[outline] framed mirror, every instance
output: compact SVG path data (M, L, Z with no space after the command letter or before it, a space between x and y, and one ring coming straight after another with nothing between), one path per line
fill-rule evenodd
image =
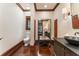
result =
M30 23L31 19L30 21L31 17L30 16L26 16L26 30L30 30Z
M79 29L79 3L71 3L71 11L72 23L73 29Z

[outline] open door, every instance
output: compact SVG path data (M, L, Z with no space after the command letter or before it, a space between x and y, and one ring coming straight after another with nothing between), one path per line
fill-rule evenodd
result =
M54 20L54 38L57 38L57 34L59 34L57 32L58 28L57 23L58 25L57 20L58 19Z

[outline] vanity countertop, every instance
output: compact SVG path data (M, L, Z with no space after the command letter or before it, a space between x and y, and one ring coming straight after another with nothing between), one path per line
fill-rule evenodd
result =
M77 55L79 55L79 46L75 46L70 44L63 38L60 38L56 39L56 41L63 45L63 46L67 48Z

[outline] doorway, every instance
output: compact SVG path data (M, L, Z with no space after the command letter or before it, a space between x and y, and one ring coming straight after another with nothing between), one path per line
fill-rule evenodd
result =
M39 46L44 46L42 47L46 46L50 46L49 45L51 38L51 20L49 19L45 19L41 20L38 20L38 42Z

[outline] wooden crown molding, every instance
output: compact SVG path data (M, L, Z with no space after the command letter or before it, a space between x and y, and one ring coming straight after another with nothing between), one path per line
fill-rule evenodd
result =
M59 5L59 3L57 3L53 9L54 12L55 10Z
M35 10L38 11L56 11L54 10L58 7L59 3L57 3L53 9L37 9L36 3L34 3Z
M21 10L25 12L25 11L29 11L31 10L26 10L22 7L20 3L16 3L17 6L18 4L18 6Z
M37 9L36 3L34 3L35 11L56 11L54 10L58 7L59 3L56 4L53 9ZM31 10L26 10L22 7L20 3L16 3L17 6L18 4L18 6L21 10L25 12L25 11L29 11Z

